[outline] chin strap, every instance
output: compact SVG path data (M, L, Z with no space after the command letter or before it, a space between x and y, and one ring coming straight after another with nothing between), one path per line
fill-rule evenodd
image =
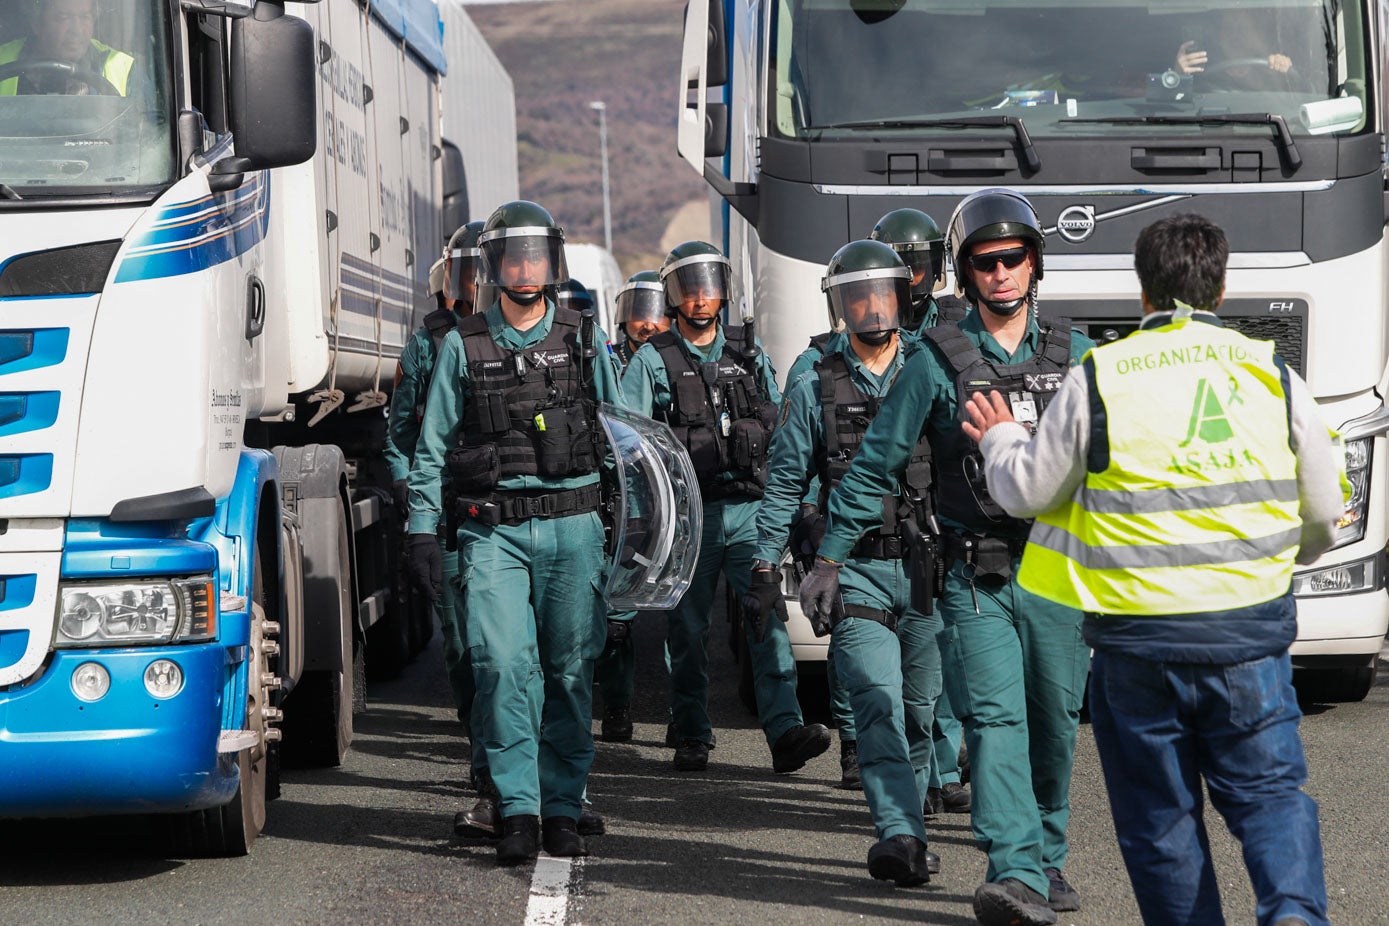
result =
M677 311L678 316L696 330L704 330L708 328L716 322L718 318L717 314L709 317L696 319Z
M509 299L516 304L523 307L527 307L533 305L543 297L544 291L543 287L535 293L520 293L508 288L502 288L501 291L506 294Z

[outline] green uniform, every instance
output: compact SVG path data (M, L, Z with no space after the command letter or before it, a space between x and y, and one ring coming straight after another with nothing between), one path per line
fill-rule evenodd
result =
M602 587L605 567L603 527L595 510L576 514L489 525L472 516L463 519L458 536L460 580L467 587L465 633L480 702L487 707L481 735L504 818L517 815L566 816L577 819L593 751L591 726L593 661L602 649L606 631ZM410 479L410 533L434 533L441 513L441 481L445 455L458 444L465 410L473 399L464 339L456 331L445 338L429 393ZM523 332L506 323L496 302L483 314L491 340L504 350L519 352L539 345L548 338L557 313L552 302L540 322ZM598 484L596 468L594 474L559 477L505 475L496 486L499 492L554 493ZM615 363L601 350L593 366L592 400L624 404ZM595 330L595 344L606 338Z
M399 377L392 394L384 452L393 482L407 479L418 440L423 409L437 357L434 337L426 325L417 330L403 349L399 359ZM487 770L486 755L479 738L471 734L471 730L480 725L481 717L471 716L476 707L474 682L463 633L463 590L458 579L458 555L453 543L445 543L441 558L443 587L439 609L445 667L458 715L470 732L473 769L475 773Z
M722 572L736 601L748 588L756 538L755 515L759 503L754 495L744 493L709 499L703 472L700 485L705 494L701 547L692 583L668 620L667 659L671 674L673 723L677 740L694 739L711 745L712 729L708 713L708 645L711 611L718 575ZM785 624L772 620L764 642L755 641L750 627L745 626L751 658L759 717L769 746L803 721L796 693L796 669ZM636 353L623 378L623 388L631 409L650 417L661 418L673 408L671 384L666 365L656 347L650 341ZM703 349L675 334L681 349L696 366L722 357L726 340L721 324L713 342ZM781 402L772 365L764 352L756 360L757 387L771 403ZM747 479L747 472L724 471L712 476L712 487Z
M941 660L937 637L942 627L939 616L922 614L909 608L909 585L901 558L849 557L840 575L843 604L894 614L898 619L895 633L882 623L854 616L841 620L832 631L831 662L848 698L857 733L859 769L879 840L909 834L926 843L922 815L932 755L931 737L933 705L941 689ZM767 486L757 517L757 559L779 563L794 514L825 454L825 423L820 375L813 369L789 384L778 429L773 439ZM847 346L843 352L853 385L863 396L883 398L902 369L906 350L899 350L882 375L873 374Z
M944 621L942 653L945 689L956 714L962 719L972 760L974 834L989 857L987 881L1016 878L1046 897L1050 887L1043 868L1064 868L1067 853L1066 830L1075 736L1088 663L1088 650L1080 636L1081 613L1034 596L1017 586L1016 576L1028 523L1012 521L1012 576L1000 585L971 581L961 560L952 560L938 609ZM927 340L905 367L866 436L852 468L829 500L830 525L820 551L829 560L844 561L859 534L878 519L880 495L892 491L923 427L936 451L937 467L944 466L939 448L958 437L960 412L951 368L936 344ZM1031 359L1041 343L1041 332L1033 320L1014 354L1007 353L985 329L976 309L957 325L988 362L1013 365ZM975 531L997 537L1001 532L978 510L968 523L941 516L947 534ZM1073 366L1094 345L1087 337L1071 332L1069 358ZM955 498L951 508L978 508L978 503Z
M629 633L622 642L605 646L595 665L595 673L605 709L630 707L634 691L635 675L635 638ZM619 332L619 343L613 346L611 352L616 359L620 371L625 369L635 352L629 339ZM632 611L609 612L609 620L633 621L637 613Z

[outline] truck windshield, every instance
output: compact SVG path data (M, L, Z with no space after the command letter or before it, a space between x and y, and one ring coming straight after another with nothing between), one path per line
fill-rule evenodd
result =
M173 179L175 170L167 45L169 32L168 5L148 0L0 0L0 183L6 187L5 199L40 199L53 196L147 196Z
M1135 117L1255 113L1280 115L1296 135L1356 132L1366 130L1368 60L1362 0L1244 0L1126 2L1119 0L774 0L768 51L768 130L773 136L810 139L887 133L915 135L959 132L963 125L949 120L990 114L1022 117L1032 138L1133 134ZM1146 134L1192 133L1194 120L1153 120L1141 130Z

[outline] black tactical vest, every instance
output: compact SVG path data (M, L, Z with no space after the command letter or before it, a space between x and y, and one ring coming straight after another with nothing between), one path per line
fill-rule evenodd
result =
M499 479L514 475L535 475L554 479L596 473L598 460L593 401L583 377L582 317L577 312L557 307L549 333L541 343L516 352L493 341L484 315L470 316L459 323L472 387L460 430L460 449L469 471L460 489L484 491Z
M820 484L818 506L822 512L826 511L829 494L847 473L869 426L877 414L882 401L881 397L865 395L854 382L848 362L841 352L834 352L814 364L819 380L821 410L825 436L823 449L816 461ZM922 432L901 479L901 496L885 495L882 500L882 523L878 534L885 537L897 537L899 519L911 517L923 528L931 514L930 491L932 481L931 448Z
M968 303L959 297L947 295L936 300L937 312L937 318L936 325L953 325L964 319L968 313L970 307Z
M942 351L955 378L959 420L969 420L964 405L972 394L997 390L1005 397L1017 421L1034 431L1040 416L1060 388L1070 364L1071 322L1066 318L1056 318L1040 331L1039 348L1029 360L1010 365L986 360L975 345L956 325L941 325L924 332ZM975 530L1012 536L1026 531L1030 521L1010 517L988 494L983 472L983 461L974 442L956 427L936 442L937 504L939 513Z
M748 333L743 326L727 326L723 329L725 342L720 358L700 363L691 357L674 329L651 336L647 343L655 348L662 359L670 385L671 403L669 410L659 413L688 450L705 501L735 496L761 497L765 486L768 450L778 408L762 393L757 372L757 358L761 350L753 343L744 343ZM734 473L734 480L714 482L721 473Z
M460 324L460 319L451 309L441 308L427 314L423 320L423 326L429 334L433 347L433 352L427 364L420 369L420 378L423 388L416 393L418 398L415 408L416 421L422 421L425 409L425 404L434 371L440 355L443 340L448 333Z

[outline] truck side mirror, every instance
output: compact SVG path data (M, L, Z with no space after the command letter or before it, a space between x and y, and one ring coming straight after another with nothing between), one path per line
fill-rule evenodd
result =
M461 151L452 141L444 140L442 147L442 212L443 238L446 243L456 229L466 223L469 218L469 206L464 158Z
M212 164L208 179L210 192L227 192L239 188L244 181L244 173L255 169L252 162L249 158L234 156L223 158Z
M727 49L728 45L724 6L723 0L712 0L709 9L708 45L706 64L706 85L710 87L721 87L728 83L729 69Z
M303 163L312 157L317 147L316 52L312 27L304 20L284 13L283 6L263 0L257 3L253 15L233 21L230 52L229 119L237 155L249 159L254 171Z
M728 121L728 106L723 103L707 103L705 113L705 125L704 154L705 158L722 158L727 151L729 130Z

